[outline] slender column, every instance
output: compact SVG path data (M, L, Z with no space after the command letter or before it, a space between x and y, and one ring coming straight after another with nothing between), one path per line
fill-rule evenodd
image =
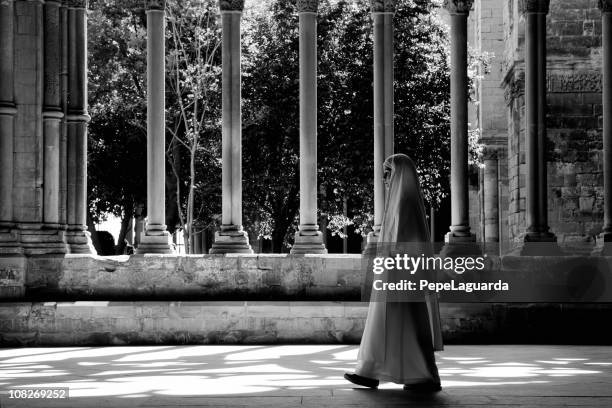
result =
M471 232L469 223L468 160L468 83L467 66L468 62L467 43L467 18L474 0L445 0L445 7L449 12L451 20L451 223L450 230L444 238L447 243L475 241L475 235Z
M87 16L86 9L88 4L87 0L68 0L66 3L68 7L69 63L68 88L69 99L68 104L68 113L66 117L67 127L68 195L67 199L68 204L66 240L71 253L95 253L86 224L87 202L87 127L90 118L87 111Z
M484 225L484 242L499 242L499 192L498 158L496 148L487 146L484 153L484 176L483 185L484 217L483 221Z
M247 234L242 227L242 169L241 162L242 158L241 85L241 39L240 22L243 8L244 0L220 0L219 4L221 13L222 33L222 179L222 224L220 230L215 235L215 241L209 253L253 253Z
M371 10L373 22L373 54L374 98L373 102L374 108L374 223L373 230L368 236L368 245L377 242L382 220L384 208L385 190L383 183L383 163L386 158L394 153L394 124L393 120L394 108L393 82L394 74L393 69L394 37L393 18L395 11L395 0L371 0Z
M137 253L172 253L168 234L165 223L165 0L146 0L147 28L147 216L145 230L141 238Z
M61 123L60 144L59 152L60 162L60 166L59 171L60 175L59 214L59 222L64 230L67 225L67 183L68 179L67 172L67 126L66 117L68 114L68 92L69 48L69 36L68 9L65 1L62 1L60 9L61 43L61 70L60 74L61 92L61 106L64 117Z
M16 112L14 97L14 2L10 1L0 2L0 121L0 227L12 226L13 216L13 204L12 200L13 182L13 156L14 120Z
M44 146L43 163L43 221L46 228L59 228L60 189L60 151L61 123L64 115L61 104L61 82L60 78L61 70L61 42L62 28L60 24L60 1L47 0L44 5L44 88L43 111L43 142Z
M15 116L17 112L14 99L14 1L0 1L0 254L19 252L18 237L14 228L13 203L14 131Z
M322 234L317 223L317 18L318 0L297 0L297 6L299 21L299 52L300 138L300 222L299 229L295 235L295 243L291 250L292 254L319 253L327 253L323 240Z
M525 128L527 173L526 178L527 193L526 200L526 232L523 238L524 242L556 242L556 238L549 230L547 219L547 191L546 155L546 17L549 7L549 0L522 0L522 11L525 17Z
M602 231L598 241L601 244L612 242L612 0L599 0L599 7L602 12L602 42L603 64L602 68L603 84L603 146L604 176L604 223ZM606 245L604 248L608 254L612 253L612 249L610 245Z

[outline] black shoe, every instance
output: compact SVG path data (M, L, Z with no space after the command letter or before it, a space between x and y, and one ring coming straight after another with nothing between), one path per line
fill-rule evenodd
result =
M441 384L437 382L433 381L424 382L411 384L405 384L403 389L407 391L420 392L436 392L441 391Z
M345 373L344 378L353 383L359 385L375 389L377 388L379 384L379 380L369 378L361 376L360 376L356 374Z

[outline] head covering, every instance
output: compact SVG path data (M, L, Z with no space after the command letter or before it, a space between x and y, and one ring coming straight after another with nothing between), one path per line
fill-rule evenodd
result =
M394 154L386 159L383 165L384 171L387 175L387 187L384 212L379 241L384 248L393 243L419 243L428 244L430 240L430 235L426 219L426 214L416 167L413 161L406 154Z

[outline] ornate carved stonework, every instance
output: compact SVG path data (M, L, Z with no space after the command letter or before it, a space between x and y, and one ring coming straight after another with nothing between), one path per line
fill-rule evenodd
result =
M166 1L164 0L145 0L146 11L147 10L165 10Z
M244 0L220 0L219 3L220 10L225 11L242 11L244 6Z
M550 0L519 0L519 10L522 14L529 13L542 13L547 14L549 10Z
M67 7L74 8L79 8L86 9L88 6L88 0L65 0L65 3Z
M444 8L447 9L450 14L468 14L472 7L473 0L444 0Z
M602 12L612 12L612 0L598 0L598 5Z
M596 71L589 71L583 72L561 74L548 74L546 83L548 92L559 93L575 93L590 92L597 93L602 92L602 76L600 72Z
M513 77L510 81L506 83L505 87L504 96L507 104L511 103L517 98L524 95L525 81L525 77L523 71L517 75Z
M395 0L371 0L371 11L372 13L383 12L395 12Z
M297 8L298 12L311 12L316 13L318 10L318 0L297 0Z

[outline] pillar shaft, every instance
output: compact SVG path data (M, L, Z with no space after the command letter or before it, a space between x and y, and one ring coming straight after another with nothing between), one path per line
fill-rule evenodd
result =
M495 152L485 151L484 166L483 195L484 206L484 217L483 221L484 227L484 242L499 242L499 189L498 158Z
M467 66L468 62L467 41L467 21L472 1L454 0L447 0L445 5L450 14L451 22L451 139L451 175L450 179L451 201L451 222L450 231L445 238L446 242L461 241L475 241L475 235L471 233L469 222L468 147L468 81Z
M166 230L165 219L165 80L165 0L146 0L147 28L147 219L144 233L141 238L138 253L172 253L169 241L169 235Z
M147 193L147 231L163 231L165 227L165 100L165 40L164 36L165 16L164 10L147 10L147 17L147 141L147 172L148 176Z
M538 169L538 77L537 73L538 55L537 36L538 32L537 14L533 13L527 13L525 17L525 128L526 154L526 165L527 169L526 182L527 193L526 200L526 220L527 232L538 233L539 227L538 190L539 179L537 178Z
M14 1L0 2L0 118L0 228L4 226L11 226L13 221L13 177L14 123L16 112L14 100Z
M523 1L521 5L525 18L525 119L526 165L527 169L526 180L527 193L526 200L526 232L524 238L525 242L556 242L556 237L549 232L548 219L547 192L546 123L546 17L549 7L549 0L538 0L534 1Z
M223 203L222 226L242 226L242 186L241 163L241 107L240 30L240 12L222 12L222 27L223 31L222 52L222 63L223 67L222 74L223 87L222 92L222 116L223 172L222 177Z
M538 149L538 205L539 231L542 233L548 233L549 229L548 222L548 206L547 193L548 189L547 176L547 152L546 111L547 105L546 98L547 94L546 81L546 14L540 13L537 16L537 39L538 43L537 56L538 60L537 69L538 97L537 103L538 111L537 145Z
M73 0L68 2L67 18L68 22L68 113L66 117L67 127L67 216L68 230L66 234L66 240L69 246L69 251L75 253L95 253L86 224L87 204L87 127L89 120L87 109L87 0Z
M243 5L244 1L235 1L221 0L219 3L221 15L222 31L222 223L220 231L215 234L215 241L209 253L252 253L247 234L242 227L242 147L241 86L241 30L240 25Z
M295 253L327 253L317 221L317 14L318 0L298 0L297 4L299 19L299 84L300 140L300 221L299 230L295 236L295 243L290 252Z
M44 146L43 161L43 220L47 227L59 227L60 205L60 145L63 117L61 95L61 68L62 61L61 44L62 28L61 24L60 1L46 1L44 7L44 85L43 108L43 142Z
M608 255L612 254L612 246L608 243L612 242L612 0L599 0L599 7L602 12L602 96L603 118L603 162L604 206L604 217L602 230L593 254L601 254Z
M373 55L374 97L373 101L374 109L374 220L373 232L368 236L368 242L377 242L383 215L385 195L385 188L383 184L383 164L385 159L394 153L394 89L393 82L394 74L393 70L394 38L393 18L395 10L393 1L382 2L373 0L371 8L373 23Z
M65 119L68 114L68 89L69 67L69 36L68 9L63 1L60 11L61 41L61 72L60 76L61 88L61 107L64 115L64 119L61 123L60 146L59 154L60 158L60 186L59 221L64 229L67 223L67 193L68 185L67 138L68 127Z
M300 128L300 229L316 229L317 219L317 93L317 88L316 21L316 14L302 12L299 16L299 29L300 33L299 50L300 54L299 73L299 86L300 102L299 106Z
M604 236L608 241L612 241L612 1L607 1L602 4L602 30L603 64L602 68L603 84L603 152L604 170L604 221L603 230Z

